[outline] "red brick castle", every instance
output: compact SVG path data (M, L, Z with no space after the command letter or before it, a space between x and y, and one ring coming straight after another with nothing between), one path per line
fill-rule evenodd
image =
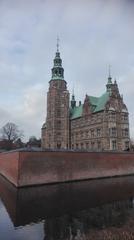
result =
M59 47L57 43L57 49L56 54L54 60L54 65L52 69L52 76L49 82L49 89L47 95L47 112L46 121L42 127L42 149L75 149L90 150L124 150L129 148L130 137L129 136L129 128L128 109L124 103L123 98L120 94L116 80L113 83L110 73L109 74L108 81L106 85L106 90L100 97L96 97L88 95L86 95L83 104L79 101L79 105L76 104L74 93L70 102L70 95L67 89L67 83L64 79L64 70L62 66L62 60L60 57Z

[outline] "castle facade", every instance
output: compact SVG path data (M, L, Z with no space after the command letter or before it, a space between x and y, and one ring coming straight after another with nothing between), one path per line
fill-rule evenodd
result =
M47 95L47 112L46 121L42 127L42 149L75 149L99 151L104 150L125 150L129 148L130 141L129 130L129 115L128 110L123 100L123 98L120 94L116 80L113 83L110 73L106 86L106 90L100 97L96 97L88 95L86 95L83 104L80 100L78 106L76 103L74 93L72 96L70 102L70 96L69 92L67 88L67 83L64 79L64 70L62 66L62 61L58 47L57 49L52 70L52 76L49 82L49 89Z

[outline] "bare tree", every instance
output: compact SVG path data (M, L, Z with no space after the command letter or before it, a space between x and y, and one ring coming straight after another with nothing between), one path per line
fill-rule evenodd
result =
M27 146L32 147L41 147L41 139L37 139L35 136L31 136L29 139L28 143L27 141Z
M1 138L10 142L13 142L17 140L18 139L23 137L23 132L20 130L19 130L17 125L11 122L8 122L8 123L4 125L1 129Z

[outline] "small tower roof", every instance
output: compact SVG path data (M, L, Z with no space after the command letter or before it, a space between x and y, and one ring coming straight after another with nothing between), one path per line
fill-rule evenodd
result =
M109 65L109 71L108 80L108 84L112 84L111 69L111 65Z
M55 57L53 61L54 64L52 70L52 78L50 79L55 80L64 80L64 70L62 66L62 59L60 58L59 45L59 38L57 37L56 52Z
M109 72L108 77L108 81L106 85L107 93L108 91L110 95L111 94L111 90L113 83L112 83L111 70L111 66L109 64Z
M71 106L72 108L76 107L76 102L74 92L72 94L71 102Z

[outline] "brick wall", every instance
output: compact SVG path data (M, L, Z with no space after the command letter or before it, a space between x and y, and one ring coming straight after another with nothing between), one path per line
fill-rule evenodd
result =
M0 153L0 173L4 176L11 182L15 185L17 186L18 185L19 173L19 152L12 152L8 153L9 152L5 153Z
M11 152L6 154L0 153L0 173L6 177L10 181L17 186L22 186L40 184L46 183L63 182L77 180L97 178L108 177L122 175L128 175L134 173L134 154L126 152L121 153L95 152L40 152Z

